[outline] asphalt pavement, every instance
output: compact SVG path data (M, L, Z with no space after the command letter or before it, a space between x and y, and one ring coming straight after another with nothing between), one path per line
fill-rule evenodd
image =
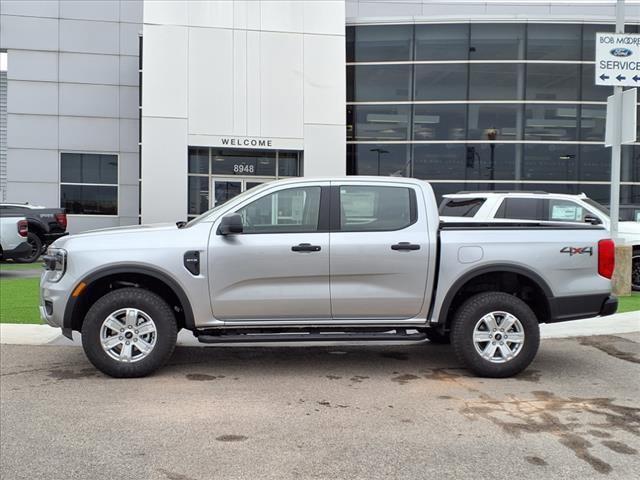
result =
M389 347L177 348L170 364L153 376L143 379L121 380L105 377L90 365L79 347L0 345L0 478L5 479L100 479L123 478L175 480L232 479L372 479L405 478L436 479L636 479L640 468L640 333L544 340L535 363L517 378L496 380L472 377L461 367L448 347L433 344Z

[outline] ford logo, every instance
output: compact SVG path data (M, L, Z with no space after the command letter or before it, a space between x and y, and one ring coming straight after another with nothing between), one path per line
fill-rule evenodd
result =
M633 54L632 50L625 48L619 47L621 48L615 48L611 50L610 49L610 53L614 56L619 57L627 57Z

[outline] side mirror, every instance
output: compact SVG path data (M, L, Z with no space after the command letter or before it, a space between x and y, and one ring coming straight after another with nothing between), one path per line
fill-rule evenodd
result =
M236 213L230 214L223 217L217 231L221 235L238 234L243 232L243 228L242 219L240 215Z
M589 223L593 225L598 225L602 223L601 220L596 217L592 215L587 214L584 218L584 222Z

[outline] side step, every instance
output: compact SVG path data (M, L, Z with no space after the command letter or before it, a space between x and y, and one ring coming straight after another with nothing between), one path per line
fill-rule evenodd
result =
M323 333L315 331L311 332L279 332L267 333L263 332L257 333L235 333L231 334L222 332L213 334L205 333L197 335L198 342L212 344L243 343L262 343L271 342L275 343L298 342L363 342L368 341L391 342L399 341L406 342L417 342L427 339L426 333L413 329L410 333L403 329L397 329L394 334L392 329L385 332L368 331L356 332L329 332Z

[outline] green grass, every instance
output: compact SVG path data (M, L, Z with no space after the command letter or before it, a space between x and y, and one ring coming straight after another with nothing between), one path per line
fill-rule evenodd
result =
M30 264L8 263L0 263L0 271L4 271L27 270L38 270L42 269L42 262L37 261Z
M640 293L635 292L631 296L621 297L618 298L619 304L617 312L622 313L632 311L640 310Z
M0 279L0 323L8 323L37 324L41 323L38 306L39 304L39 278L15 278L13 279Z

